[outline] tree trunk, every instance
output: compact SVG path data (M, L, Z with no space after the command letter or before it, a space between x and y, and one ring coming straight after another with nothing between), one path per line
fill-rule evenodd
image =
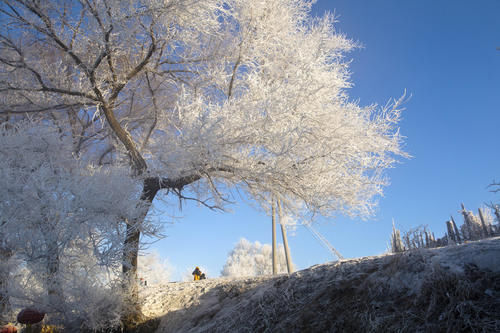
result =
M464 239L471 240L473 240L473 231L471 223L469 220L469 218L467 212L463 203L461 203L462 211L461 211L464 218L464 224L465 224L468 235L464 235Z
M481 208L478 208L479 216L480 218L483 231L483 236L484 238L489 237L489 231L482 211Z
M0 247L0 308L0 326L6 324L8 320L7 316L11 310L10 305L8 291L8 284L9 276L8 265L8 261L12 255L12 252L4 248Z
M404 246L402 241L401 239L400 232L397 228L396 230L394 222L393 220L393 229L392 233L391 242L392 253L399 253L404 251Z
M139 300L137 275L138 255L139 250L140 230L137 224L142 223L142 222L136 221L135 225L127 224L126 238L124 242L123 259L123 264L122 268L123 276L123 287L125 306L125 310L122 319L125 327L129 327L134 326L138 323L142 322L144 318Z
M126 231L126 237L124 242L122 271L123 275L123 284L122 286L125 297L125 303L126 307L122 317L122 321L125 327L132 327L144 320L144 317L139 300L138 278L137 273L140 236L140 226L143 222L156 195L160 189L160 180L157 178L146 178L143 184L143 191L141 195L141 201L146 204L143 208L143 212L138 219L127 224Z
M457 243L454 230L453 225L451 221L446 221L446 223L448 235L449 240L454 241L452 242Z
M454 232L455 230L455 235L458 243L461 243L462 241L461 239L459 230L453 218L453 216L451 216L451 221L453 226Z
M197 181L202 177L198 174L192 174L174 179L154 177L145 178L143 182L143 189L140 200L144 203L143 211L136 221L131 221L131 224L127 224L126 234L126 238L124 242L122 270L123 274L123 284L122 286L125 297L127 307L122 316L122 321L126 328L130 328L146 319L142 313L138 295L137 262L138 257L141 225L146 217L156 195L160 189L176 189L180 192L183 187Z
M62 310L64 301L61 285L59 278L59 266L60 264L59 251L57 243L52 241L47 244L47 277L46 281L48 297L48 301L51 308L58 310Z

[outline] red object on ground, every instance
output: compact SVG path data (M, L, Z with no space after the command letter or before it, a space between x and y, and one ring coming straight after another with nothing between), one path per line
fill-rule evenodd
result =
M22 324L34 324L39 322L43 320L45 313L40 312L34 309L27 308L22 310L21 310L17 316L17 321Z
M0 333L17 333L17 328L14 326L10 325L6 325L1 328L0 329Z

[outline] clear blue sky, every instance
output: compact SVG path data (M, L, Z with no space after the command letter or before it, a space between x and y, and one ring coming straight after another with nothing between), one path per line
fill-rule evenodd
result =
M445 232L445 222L451 214L461 225L462 219L458 212L461 202L474 211L485 202L500 201L500 195L491 194L486 186L494 180L500 180L500 130L500 51L495 49L500 46L500 1L430 0L411 1L385 0L373 1L363 0L320 0L313 6L313 15L320 15L326 11L334 12L338 18L337 30L365 46L350 54L353 87L348 94L363 106L375 102L383 104L392 97L399 97L405 89L413 96L407 104L400 130L407 137L406 149L413 157L387 172L392 182L380 200L376 216L365 221L341 217L320 221L315 227L347 258L381 254L386 250L394 218L397 227L404 231L425 223L439 237ZM153 244L149 251L156 250L163 258L167 258L174 269L173 279L178 280L184 272L198 265L206 268L209 278L218 276L230 250L241 237L264 243L271 243L271 220L265 215L242 202L230 207L233 213L217 213L191 203L184 204L182 212L170 207L160 218L167 223L173 221L169 215L183 216L165 228L166 238ZM300 225L289 239L293 260L298 269L333 260L331 254L315 240L307 229Z

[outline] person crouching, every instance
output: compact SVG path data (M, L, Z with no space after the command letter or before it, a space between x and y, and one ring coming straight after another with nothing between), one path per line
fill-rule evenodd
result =
M199 268L200 267L196 267L194 271L193 270L192 274L194 277L194 281L200 280L201 274L202 274Z

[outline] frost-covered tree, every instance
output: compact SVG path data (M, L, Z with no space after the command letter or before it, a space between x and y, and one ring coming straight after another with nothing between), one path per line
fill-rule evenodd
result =
M7 274L2 273L0 286L9 286L0 290L5 301L9 297L18 308L23 305L34 306L48 313L50 319L65 323L67 328L84 323L92 328L103 328L97 321L106 318L106 325L113 321L113 313L121 314L120 295L112 285L118 285L122 260L123 241L125 237L124 221L137 219L137 182L128 175L128 171L121 168L97 168L72 156L72 142L50 125L27 123L19 123L13 128L0 127L0 237L3 249L8 249L9 257L2 257L2 269L7 268ZM13 270L12 260L17 263L22 271ZM109 316L103 316L102 307L106 307ZM148 223L142 223L142 227L147 228Z
M404 156L397 124L400 118L400 99L384 107L373 105L363 107L350 100L346 90L350 87L348 62L344 55L356 45L335 31L333 15L314 18L309 14L313 2L304 0L281 0L259 1L235 0L96 0L70 2L61 0L2 0L0 6L0 111L5 121L11 122L27 113L51 123L72 138L75 153L83 158L105 164L127 164L143 185L141 199L150 205L160 189L164 189L183 200L188 195L210 207L221 207L234 190L244 193L266 209L272 196L281 200L287 214L328 215L338 212L354 215L370 214L375 204L374 198L387 183L382 171L393 166L398 156ZM147 204L134 222L127 224L123 267L132 304L136 301L137 259L142 222L148 211Z
M463 203L461 203L462 208L459 212L463 215L464 222L460 229L464 239L469 240L475 240L480 239L484 237L484 229L481 222L480 218L471 211L467 211Z
M463 225L461 227L461 231L463 235L464 239L471 240L475 240L490 237L494 232L492 225L493 221L493 217L490 210L487 206L480 207L478 210L478 215L476 215L471 211L466 210L464 205L462 202L462 210L459 212L463 215L464 221Z
M268 244L262 244L257 241L253 243L242 237L229 254L225 264L221 272L221 275L227 277L242 277L251 276L272 275L272 247ZM287 273L287 264L283 245L279 244L277 251L277 267L278 273Z

